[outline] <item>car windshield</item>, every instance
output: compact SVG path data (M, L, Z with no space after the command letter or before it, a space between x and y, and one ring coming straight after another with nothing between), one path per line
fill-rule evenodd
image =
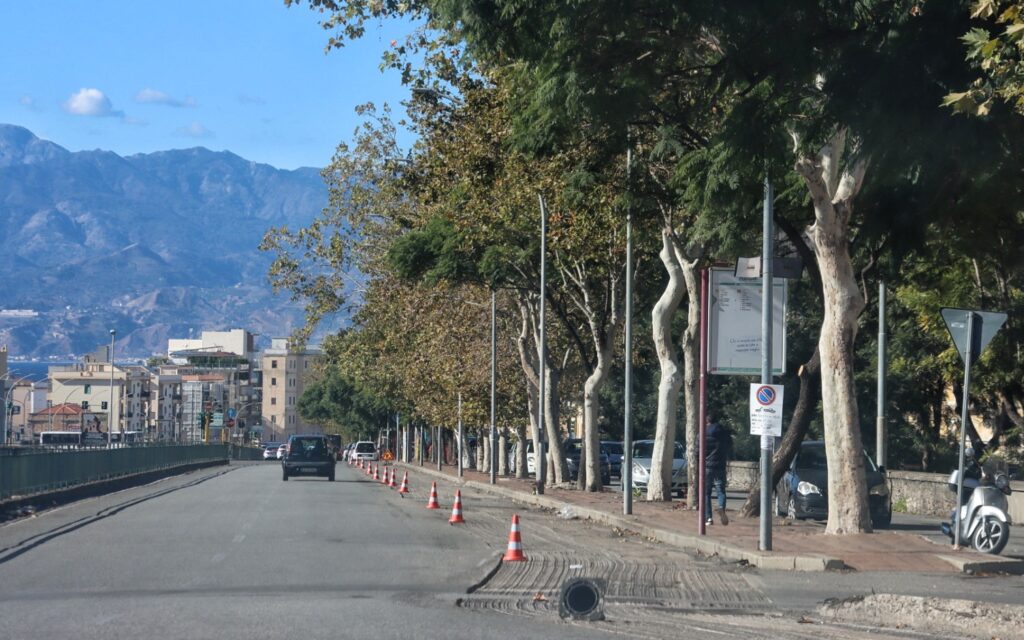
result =
M603 447L609 455L623 455L623 447L622 443L612 442L607 443L602 444Z
M317 455L325 455L327 450L326 441L322 438L311 437L307 438L293 438L290 443L289 450L291 454L300 454L316 456Z
M356 445L356 453L373 453L375 450L375 444L367 442L363 442Z
M570 439L572 440L567 440L564 444L564 449L565 453L570 454L579 454L582 448L582 440Z
M653 458L654 441L645 441L634 444L633 449L633 458ZM683 447L680 443L676 442L674 449L674 459L681 460L685 458L685 451Z
M824 445L815 444L802 446L797 459L796 468L810 470L823 470L827 471L828 467L826 451ZM877 468L873 460L864 452L864 462L865 470L869 472L877 471Z

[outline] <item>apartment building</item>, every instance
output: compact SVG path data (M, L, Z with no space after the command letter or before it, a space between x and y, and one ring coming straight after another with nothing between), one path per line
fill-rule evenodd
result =
M109 347L103 347L88 356L81 363L49 367L50 388L47 399L49 404L54 407L71 403L79 406L83 409L82 423L86 430L117 434L129 429L123 420L126 416L125 403L130 374L128 370L114 365L109 359ZM136 432L141 429L134 413L131 417ZM140 378L136 373L132 381L137 382Z
M322 351L318 348L294 349L287 338L273 339L271 348L264 351L261 358L263 411L263 441L282 441L292 434L319 432L321 427L302 421L298 413L296 404L304 389L309 375L322 355Z

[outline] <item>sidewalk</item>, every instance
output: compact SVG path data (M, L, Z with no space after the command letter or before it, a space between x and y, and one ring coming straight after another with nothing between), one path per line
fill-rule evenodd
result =
M569 489L547 488L543 496L534 495L533 479L498 478L498 485L491 485L487 474L467 469L461 482L457 476L457 469L446 466L440 473L436 466L396 463L409 471L460 484L468 488L505 497L517 503L558 510L568 503L578 516L638 533L646 537L699 553L766 569L813 571L850 569L860 571L919 572L1024 573L1024 561L982 554L968 550L955 551L949 546L934 544L920 535L892 530L845 536L825 535L821 527L812 523L794 522L774 517L772 531L773 551L758 551L759 523L758 518L743 518L731 509L728 526L721 525L717 517L705 536L698 535L697 513L684 507L681 502L651 503L639 498L633 500L633 515L622 515L622 495L614 492L590 493Z

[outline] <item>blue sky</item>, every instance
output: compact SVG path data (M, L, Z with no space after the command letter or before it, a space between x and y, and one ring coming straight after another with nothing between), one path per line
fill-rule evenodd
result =
M0 122L19 125L70 150L107 149L122 155L196 146L232 151L245 158L284 168L327 165L338 142L349 139L358 122L353 107L366 101L395 106L407 95L396 72L383 73L378 69L380 54L412 28L406 24L371 25L362 41L324 55L327 34L317 23L318 15L304 6L286 8L282 0L68 1L51 2L0 2Z

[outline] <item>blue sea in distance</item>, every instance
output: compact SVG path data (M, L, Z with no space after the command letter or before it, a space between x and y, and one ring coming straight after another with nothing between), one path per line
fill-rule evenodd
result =
M48 378L48 368L51 366L66 366L74 363L68 362L44 361L8 361L7 365L13 381L24 376L28 376L27 380L36 381L40 381Z
M80 361L76 362L66 361L12 361L8 360L8 370L11 374L11 379L16 380L24 376L28 376L25 380L34 381L40 381L47 378L49 367L68 366L74 364L80 364ZM115 359L115 364L119 365L126 364L136 364L139 362L128 360L129 361L120 362Z

